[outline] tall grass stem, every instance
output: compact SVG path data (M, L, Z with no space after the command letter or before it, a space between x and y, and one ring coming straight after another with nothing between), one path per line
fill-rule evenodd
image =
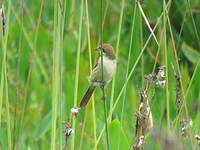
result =
M83 14L84 2L85 1L81 0L80 11L79 27L78 42L77 52L76 61L76 69L75 80L74 95L74 107L78 106L77 105L78 97L78 91L79 77L79 73L80 59L81 43L82 27ZM76 128L76 122L73 118L72 125L73 130L74 128L74 134L72 136L71 146L71 150L74 150L75 148L75 142L76 130L75 126Z
M121 36L121 34L122 24L124 11L125 1L126 0L122 0L121 3L120 17L119 22L118 33L116 47L116 58L118 62L119 45ZM116 75L114 75L112 83L111 95L110 106L110 110L112 109L114 101L115 86L116 82ZM116 66L116 74L117 72L117 64ZM111 121L110 119L109 122ZM112 113L111 114L112 116Z
M87 35L88 47L89 61L90 73L92 73L92 54L91 47L90 32L90 23L89 19L88 4L88 0L85 0L85 5L86 15L86 19ZM97 144L96 129L96 121L95 106L94 99L94 95L92 95L92 107L93 123L93 128L94 144L94 150L97 150ZM86 112L87 114L87 111Z

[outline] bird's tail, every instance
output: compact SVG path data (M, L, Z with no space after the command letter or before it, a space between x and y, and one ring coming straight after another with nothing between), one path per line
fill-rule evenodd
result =
M85 107L89 101L89 100L93 93L95 89L95 86L90 86L86 92L80 103L80 107Z

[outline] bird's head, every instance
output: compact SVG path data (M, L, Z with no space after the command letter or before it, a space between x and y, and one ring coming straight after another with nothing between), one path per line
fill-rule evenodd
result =
M95 49L101 54L101 50L103 52L103 56L105 56L112 60L116 59L115 52L114 51L114 47L113 49L112 45L108 44L100 44L102 45L98 45L100 46Z

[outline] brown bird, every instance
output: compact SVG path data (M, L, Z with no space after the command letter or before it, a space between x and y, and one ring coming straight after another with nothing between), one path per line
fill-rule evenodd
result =
M109 44L103 44L96 48L96 49L101 55L101 51L102 49L103 59L103 82L102 79L102 70L101 61L101 57L99 56L97 60L98 60L89 78L89 81L90 85L88 89L82 99L80 103L80 107L85 107L87 104L94 91L96 87L100 86L104 86L108 84L112 79L116 69L116 58L115 53L113 47Z

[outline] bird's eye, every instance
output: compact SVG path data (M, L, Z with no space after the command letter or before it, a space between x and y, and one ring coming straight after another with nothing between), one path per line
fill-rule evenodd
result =
M105 50L102 46L101 49L104 53L105 51Z
M105 52L105 49L103 47L99 47L95 49L100 52L102 52L100 51Z

